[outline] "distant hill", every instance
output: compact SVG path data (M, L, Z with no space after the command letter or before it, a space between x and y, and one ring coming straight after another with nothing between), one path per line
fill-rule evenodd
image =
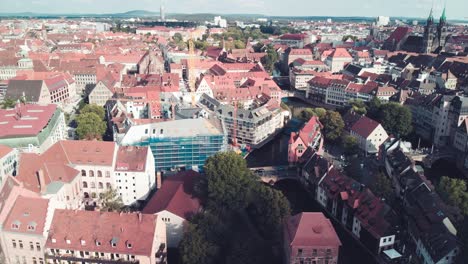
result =
M118 13L96 14L91 14L69 13L70 14L64 13L37 13L31 12L9 13L0 13L0 17L152 17L159 16L159 12L148 11L144 10L133 10L123 13Z

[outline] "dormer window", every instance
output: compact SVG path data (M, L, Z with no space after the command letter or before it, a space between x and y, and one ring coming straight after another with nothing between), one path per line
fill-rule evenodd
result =
M28 231L35 231L36 227L35 229L35 226L32 225L28 225L28 229L27 227Z
M82 239L81 238L81 242L80 240L82 246L86 245L86 241Z
M11 224L11 228L15 230L18 230L21 224L19 221L15 221Z
M99 246L101 245L101 242L96 240L96 245Z
M127 244L127 248L131 249L133 245L128 241L127 240L126 246Z
M51 241L52 243L56 243L56 239L54 238L52 238Z
M71 240L67 239L66 238L66 243L69 244L71 244Z
M116 243L111 243L112 247L116 247Z
M112 247L116 247L118 242L118 238L117 237L113 237L111 241L110 242Z

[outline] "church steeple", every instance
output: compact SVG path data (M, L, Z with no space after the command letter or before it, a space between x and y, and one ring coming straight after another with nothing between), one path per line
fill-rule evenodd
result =
M427 22L428 24L433 23L434 20L433 15L433 8L431 7L430 13L427 19Z
M446 13L445 15L446 8L444 3L444 8L442 14L440 18L440 23L445 23L446 21Z

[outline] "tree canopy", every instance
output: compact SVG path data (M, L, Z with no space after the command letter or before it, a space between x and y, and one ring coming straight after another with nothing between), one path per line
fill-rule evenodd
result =
M13 99L9 98L5 99L4 100L1 104L1 108L4 109L10 109L15 107L17 101Z
M380 110L378 115L378 119L387 132L394 135L398 137L402 137L407 135L411 132L412 128L412 115L410 110L406 107L394 102L392 102L381 105Z
M262 57L261 61L264 67L268 72L272 72L274 70L276 62L277 62L279 58L278 55L276 51L272 45L268 45L266 49L267 56Z
M87 104L80 110L80 114L90 113L94 113L99 116L100 119L104 120L105 118L105 112L104 108L96 104Z
M246 162L242 157L234 152L221 152L207 159L205 166L207 189L206 187L208 207L226 210L239 210L245 208L249 200L250 189L252 184L253 178L252 174L247 167Z
M334 111L328 110L324 116L321 120L321 124L322 123L324 127L323 131L326 139L333 141L334 141L340 138L344 128L344 122L341 116L338 112Z
M89 112L78 115L76 119L77 125L76 133L78 134L79 139L89 139L87 140L96 139L101 139L106 130L106 123L95 113Z
M437 190L442 199L448 204L455 207L459 208L464 215L468 216L468 195L466 181L462 179L455 179L445 176L441 178L441 180L437 186Z
M99 195L99 202L101 211L114 212L119 212L123 210L124 206L122 199L118 194L116 190L112 188L109 188L104 192Z
M344 136L342 141L345 153L345 154L349 155L353 155L358 153L359 149L358 142L356 138L352 136L348 135L346 136Z
M352 100L348 102L351 106L351 109L356 113L361 115L365 115L367 113L366 104L361 100Z
M393 193L392 184L391 180L385 175L381 172L380 172L375 175L375 178L371 185L369 186L373 193L379 197L382 197L388 200L392 197Z
M255 195L253 200L248 209L248 211L253 221L264 237L276 238L280 238L282 223L286 216L290 215L290 210L289 203L281 192L261 184L255 184L254 191Z

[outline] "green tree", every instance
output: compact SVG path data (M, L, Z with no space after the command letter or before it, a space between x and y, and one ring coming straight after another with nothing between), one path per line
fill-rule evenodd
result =
M285 218L290 215L290 207L288 201L281 192L259 183L256 183L253 189L255 194L252 203L248 206L248 211L251 218L260 232L265 237L279 239L281 236L282 224Z
M345 154L349 155L353 155L358 153L359 149L358 142L356 138L352 136L348 135L342 138L344 139L342 140L345 153Z
M229 226L227 222L215 215L208 212L196 214L191 220L180 244L180 251L182 263L186 264L213 263L219 263L220 253L220 249L225 246L228 241L224 238L231 236Z
M101 210L101 211L112 212L119 212L123 210L124 209L124 205L121 198L115 189L111 188L109 188L104 192L99 195L99 202Z
M262 52L264 47L266 46L261 42L259 42L255 44L252 48L253 48L255 52Z
M274 69L275 64L278 60L278 55L276 51L272 45L268 45L266 51L267 55L262 58L261 61L263 65L268 72L272 72Z
M382 197L388 200L391 198L393 193L392 184L391 180L385 175L381 172L379 172L375 177L374 181L371 183L370 188L375 195L379 197Z
M368 104L367 112L367 116L370 118L377 120L378 120L381 106L382 106L382 102L376 97L374 97Z
M175 42L178 43L183 41L183 38L181 34L179 33L175 33L173 37L172 37Z
M78 115L76 119L77 125L76 133L78 134L79 139L102 139L102 135L106 132L106 123L95 113L84 113L79 115Z
M448 204L456 207L460 209L464 215L468 215L468 197L466 181L462 179L455 179L445 176L443 176L437 186L437 191L443 200Z
M2 109L10 109L15 107L17 101L13 99L9 98L5 99L4 100L1 104Z
M248 203L250 195L250 190L254 177L248 168L245 160L239 155L234 152L221 152L207 159L205 164L207 204L209 208L212 208L218 211L222 211L226 210L231 211L238 211L244 209Z
M412 116L410 110L406 107L396 103L390 102L392 103L383 104L380 108L379 116L379 120L382 125L386 130L387 132L392 134L398 137L402 137L407 135L411 132L412 128Z
M315 116L316 116L320 119L324 118L324 117L326 114L326 109L322 108L315 108L314 110Z
M240 40L235 40L234 43L234 48L237 49L245 49L246 46L244 42Z
M340 114L339 113L334 111L328 110L325 115L321 121L324 127L323 130L326 139L333 141L334 141L340 138L344 128L344 122Z
M303 110L302 110L300 115L300 119L301 119L307 122L311 117L316 115L317 114L313 111L315 110L311 108L307 108Z
M207 49L208 45L209 44L205 41L194 41L194 45L196 49L202 50L205 51Z
M80 110L80 114L90 113L94 113L99 116L103 121L105 117L105 112L104 108L96 104L87 104Z
M365 115L367 112L366 106L364 102L361 100L350 100L349 103L351 105L351 109L356 113L360 115Z

